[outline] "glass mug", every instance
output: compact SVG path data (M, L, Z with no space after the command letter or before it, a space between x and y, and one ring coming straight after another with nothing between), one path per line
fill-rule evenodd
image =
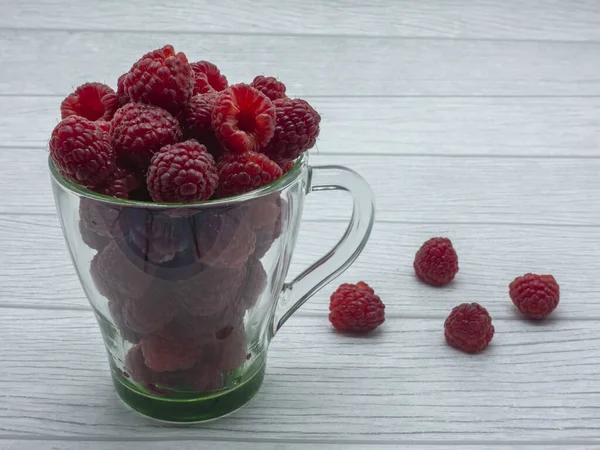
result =
M374 219L374 204L371 189L361 176L347 168L339 166L310 167L304 155L285 176L270 185L241 196L191 204L164 204L116 199L92 192L63 178L50 160L50 169L54 196L64 236L76 271L99 324L107 352L114 385L121 399L140 414L166 422L200 422L224 416L243 406L257 393L263 381L269 343L288 318L309 298L348 267L362 251L369 237ZM354 198L353 211L348 228L334 248L293 280L285 282L299 230L305 197L308 193L323 190L347 190Z

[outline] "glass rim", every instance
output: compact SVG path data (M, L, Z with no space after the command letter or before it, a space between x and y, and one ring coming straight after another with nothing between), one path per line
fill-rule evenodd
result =
M117 198L98 193L68 180L60 173L49 155L48 159L48 163L52 179L73 194L93 200L99 201L117 206L124 206L144 208L167 209L211 207L216 206L224 206L241 203L250 200L262 197L282 190L294 183L300 176L307 165L308 159L307 153L303 153L295 162L294 166L285 174L280 178L271 183L260 188L247 193L221 199L206 200L192 203L174 203L141 201Z

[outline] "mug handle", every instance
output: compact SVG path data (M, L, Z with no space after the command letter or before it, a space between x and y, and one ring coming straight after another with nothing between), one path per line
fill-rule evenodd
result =
M371 188L363 177L354 171L344 166L328 165L327 166L309 166L309 177L307 193L322 191L339 190L349 192L353 198L353 211L347 229L339 241L326 255L310 266L290 282L285 283L275 311L275 319L273 323L273 336L290 317L297 310L312 296L328 283L345 271L358 257L366 245L373 227L375 211L374 198Z

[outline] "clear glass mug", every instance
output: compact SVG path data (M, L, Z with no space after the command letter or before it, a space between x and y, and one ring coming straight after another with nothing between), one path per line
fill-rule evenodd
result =
M310 167L305 155L278 181L257 191L237 197L188 205L135 202L103 196L71 183L60 175L51 160L50 167L54 197L65 239L78 276L98 321L105 344L116 391L125 403L145 416L168 422L201 422L229 414L247 403L257 392L263 381L269 343L284 323L308 298L341 273L357 258L368 240L374 220L374 202L370 187L360 175L342 166ZM285 281L298 235L305 197L308 193L323 190L347 190L354 198L353 212L347 230L333 249L290 282Z

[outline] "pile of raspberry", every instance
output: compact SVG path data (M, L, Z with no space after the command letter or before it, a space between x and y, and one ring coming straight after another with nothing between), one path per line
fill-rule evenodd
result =
M243 194L272 183L292 168L298 157L314 146L319 132L320 116L305 100L287 97L285 85L273 77L257 76L250 84L231 84L214 64L204 61L189 63L185 55L168 46L144 54L118 81L116 91L101 83L85 83L62 101L62 119L51 134L50 155L60 173L70 181L101 194L135 201L127 204L81 198L79 206L79 234L83 242L93 253L89 272L100 296L105 299L113 325L117 328L127 351L121 373L155 395L169 395L175 390L212 391L220 389L227 374L253 361L252 342L247 342L245 315L258 304L267 288L268 278L261 259L278 241L288 209L286 199L277 192L244 201L242 208L208 203L201 208L193 208L193 203ZM158 209L135 202L179 203L168 209Z
M117 91L102 83L85 83L64 99L61 105L61 120L52 132L49 145L51 158L60 173L72 182L102 194L124 199L170 203L189 203L223 198L247 193L274 182L292 167L297 158L315 145L320 129L320 115L304 100L287 96L285 84L273 77L257 76L249 83L230 84L218 67L208 61L188 62L186 55L167 45L144 54L117 82Z

